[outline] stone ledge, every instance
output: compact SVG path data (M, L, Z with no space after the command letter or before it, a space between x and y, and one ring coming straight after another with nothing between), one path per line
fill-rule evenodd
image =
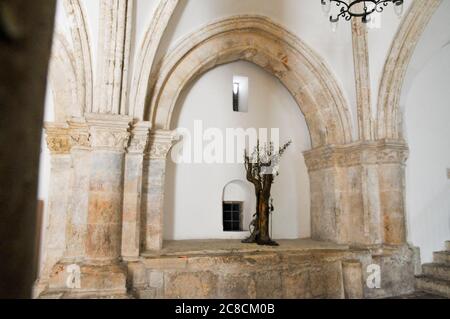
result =
M50 275L48 289L44 291L41 295L44 296L48 294L53 295L53 294L76 295L90 294L93 295L126 295L127 291L126 284L126 276L127 270L125 266L120 264L104 265L77 264L60 262L54 266ZM79 266L79 283L78 287L69 288L67 282L71 274L69 270L70 266Z
M207 240L203 241L166 242L165 248L159 253L149 252L138 261L129 264L129 283L138 298L300 298L339 298L360 296L362 293L364 298L382 298L410 293L414 287L414 256L408 246L381 246L353 247L305 239L280 241L281 247L252 247L240 249L236 248L241 243L232 240L216 241ZM364 285L368 275L366 268L373 263L379 264L383 272L382 289L373 292ZM359 272L363 278L362 282L348 280L342 270L350 264L353 271Z

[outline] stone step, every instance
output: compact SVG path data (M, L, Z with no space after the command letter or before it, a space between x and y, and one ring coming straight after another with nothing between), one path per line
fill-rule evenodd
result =
M427 276L439 279L450 281L450 266L445 264L431 263L427 264L423 264L423 274Z
M450 240L448 241L446 241L445 244L446 251L450 251Z
M103 265L97 265L81 264L77 265L68 263L59 263L54 266L50 275L48 290L44 292L45 296L48 292L52 295L58 292L65 292L65 295L74 295L91 294L94 292L104 292L109 295L126 295L127 290L126 283L126 270L124 266L119 264ZM74 280L73 287L68 286L68 282L72 279ZM77 271L73 273L71 272L72 268L77 270ZM79 267L77 269L73 266ZM78 275L78 282L76 281Z
M446 251L441 251L443 252L434 252L433 255L434 262L437 263L450 265L450 252Z
M450 298L450 281L442 280L427 276L423 275L416 277L416 290L421 291L446 297L446 298Z

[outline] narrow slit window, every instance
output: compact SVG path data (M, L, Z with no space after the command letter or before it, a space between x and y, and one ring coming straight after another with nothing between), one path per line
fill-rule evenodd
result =
M223 230L226 232L242 231L242 203L236 202L223 202Z
M248 93L249 91L248 78L243 76L233 76L232 89L232 108L234 112L248 112Z
M238 82L234 82L236 83L233 83L233 111L235 112L239 112L239 99L240 85Z

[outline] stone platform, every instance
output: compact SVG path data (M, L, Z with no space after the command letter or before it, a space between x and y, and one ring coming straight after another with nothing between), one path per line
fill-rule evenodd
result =
M380 298L407 294L414 291L414 267L416 266L414 250L406 246L353 247L308 239L278 240L279 247L271 247L243 244L236 240L212 240L166 241L162 250L144 252L138 260L128 262L128 285L132 293L138 298L228 298L232 299L247 298ZM381 289L369 289L365 283L369 274L366 270L370 264L381 265Z

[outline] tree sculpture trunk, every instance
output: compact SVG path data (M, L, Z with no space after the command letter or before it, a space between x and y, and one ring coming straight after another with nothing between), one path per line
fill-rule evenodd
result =
M288 142L279 149L275 154L272 143L261 148L258 141L257 145L252 155L245 154L245 166L247 173L247 180L253 184L255 188L256 202L256 211L253 219L250 225L251 235L242 242L246 243L256 243L260 245L279 245L270 238L269 225L270 215L273 208L271 204L271 188L275 178L278 174L277 167L279 159L292 142Z

